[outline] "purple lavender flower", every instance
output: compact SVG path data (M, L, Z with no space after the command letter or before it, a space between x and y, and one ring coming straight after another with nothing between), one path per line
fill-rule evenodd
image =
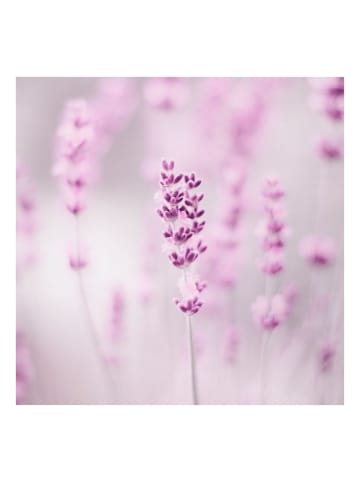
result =
M161 202L161 207L157 209L158 215L167 223L167 227L163 234L168 246L171 247L168 257L173 266L183 270L189 268L198 258L202 254L207 250L207 246L203 242L198 236L205 226L205 221L198 220L204 215L205 211L200 206L205 194L200 194L194 193L194 190L200 186L201 180L196 177L195 173L187 174L174 174L175 162L164 160L162 163L162 170L160 176L160 182L161 192L159 198ZM203 303L197 300L197 288L194 284L193 291L185 301L176 303L182 312L194 314L198 312Z
M175 299L175 303L179 308L182 312L188 315L193 315L197 313L203 304L199 299L199 298L195 296L194 298L190 299L189 299L185 302L181 302L177 299Z
M192 316L197 314L203 305L203 301L199 297L200 293L206 288L206 283L195 278L190 269L198 258L207 250L207 246L198 238L206 222L199 220L206 212L199 206L205 195L194 193L194 190L200 186L201 180L196 177L195 173L187 174L174 174L175 162L163 160L159 183L161 191L158 197L162 205L157 211L162 220L167 223L167 228L163 233L169 253L168 258L173 265L183 271L183 276L179 283L182 296L182 300L174 299L175 304L186 317L188 331L189 361L191 376L191 384L192 400L194 404L198 404L197 385L195 367L195 353L192 328Z

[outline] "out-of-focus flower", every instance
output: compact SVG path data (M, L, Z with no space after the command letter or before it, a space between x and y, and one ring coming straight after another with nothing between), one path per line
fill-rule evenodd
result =
M126 126L134 112L138 102L133 82L133 80L126 78L113 78L109 77L100 79L97 85L97 89L94 97L91 101L91 106L93 113L94 119L95 141L93 149L94 151L93 155L97 158L101 157L106 154L112 141L114 134L122 129Z
M254 144L264 117L265 107L264 98L256 88L246 96L241 96L241 104L232 106L229 122L230 141L232 150L236 155L244 157L249 157L253 154Z
M260 266L263 272L268 275L275 275L283 270L284 266L284 249L289 232L286 220L286 211L282 202L285 195L285 191L277 178L270 177L265 180L262 190L264 213L264 217L260 221L256 230L256 235L260 237L261 247L264 253L262 260L260 262Z
M238 275L239 264L237 259L241 242L241 221L244 214L244 188L247 175L247 171L241 159L237 158L231 158L223 169L222 174L222 178L221 189L219 197L219 212L217 216L217 220L212 231L210 239L211 245L211 255L202 269L207 279L211 279L213 286L220 287L226 289L234 286Z
M326 343L325 345L321 347L319 354L319 357L320 369L323 373L331 370L336 352L334 345L330 343Z
M144 99L154 108L162 110L171 110L183 107L188 101L190 94L190 90L187 79L183 78L170 77L168 78L153 78L146 81L144 87Z
M78 271L84 268L88 265L88 257L87 248L83 245L71 245L68 250L68 257L69 265L74 271Z
M284 256L283 252L279 249L266 250L263 258L261 262L261 268L264 273L268 275L275 275L283 271L284 267Z
M312 89L312 93L310 99L310 103L314 109L322 113L332 120L337 121L343 120L344 110L344 77L331 77L329 78L315 78L309 79L309 83Z
M281 199L285 196L285 192L283 188L280 183L279 179L275 177L268 177L265 181L262 190L262 194L264 198L268 200L277 201Z
M331 238L314 236L308 236L303 239L300 243L299 247L299 251L302 257L310 264L314 266L324 267L329 265L333 263L335 259L336 254L335 243Z
M93 153L94 140L95 136L93 113L88 103L82 99L69 101L65 108L60 125L57 131L56 157L53 169L53 174L59 178L61 187L63 191L66 205L68 209L72 214L77 215L85 208L84 196L86 187L94 179L95 169Z
M327 161L338 161L343 159L343 139L335 138L323 138L318 142L317 147L317 152L321 158Z
M255 322L260 326L265 329L272 329L276 327L285 321L288 311L288 307L285 298L282 294L277 294L270 298L263 296L258 296L256 300L252 305L252 312Z

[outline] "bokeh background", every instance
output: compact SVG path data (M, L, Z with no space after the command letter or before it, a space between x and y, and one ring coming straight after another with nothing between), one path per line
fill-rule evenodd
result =
M229 146L234 136L234 119L239 119L241 144L236 154L248 167L239 249L233 255L234 265L238 266L235 286L230 290L210 282L207 295L208 307L194 317L197 371L201 404L257 404L257 377L262 331L253 320L251 306L258 295L264 293L264 277L256 262L261 253L255 231L261 215L261 184L268 174L278 176L286 191L287 220L291 233L286 248L285 270L274 281L278 291L292 282L297 287L297 296L292 313L273 333L266 360L267 404L343 404L343 159L328 160L319 154L318 143L323 139L342 138L343 122L326 114L314 99L314 83L305 78L258 79L181 79L174 88L164 87L162 79L120 79L120 95L107 98L109 112L114 114L114 125L107 148L100 160L98 178L89 191L88 207L81 216L81 238L88 247L89 264L83 272L87 295L105 357L111 356L110 368L116 387L118 404L190 404L186 331L184 319L172 301L178 293L176 272L162 251L162 223L156 213L154 197L162 159L174 159L179 170L194 171L203 181L207 226L203 233L204 240L211 239L217 225L217 215L222 206L222 168L228 157L234 155ZM68 262L68 247L75 237L73 216L66 210L58 183L52 172L55 154L55 136L65 104L72 99L82 98L91 102L101 94L106 79L88 78L17 78L17 160L26 170L34 197L34 230L31 237L18 235L17 328L21 338L18 361L23 382L17 403L38 404L109 404L107 386L86 325L76 277ZM309 234L331 237L337 246L335 262L321 269L309 265L299 254L299 242ZM113 345L107 338L113 289L120 291L124 306L119 340ZM227 333L230 322L236 325L238 336L233 359L228 358ZM322 352L330 344L332 348L331 363L323 370ZM201 263L210 262L212 242ZM253 111L257 121L248 120Z

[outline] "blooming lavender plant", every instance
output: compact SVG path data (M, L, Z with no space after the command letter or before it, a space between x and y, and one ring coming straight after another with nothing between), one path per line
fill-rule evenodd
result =
M174 267L180 269L184 275L179 284L182 298L174 300L180 311L187 316L189 348L192 388L192 399L194 404L198 404L198 398L194 354L194 347L192 331L192 316L198 313L203 304L200 295L206 284L198 279L191 271L193 264L208 249L199 236L206 224L202 219L205 211L199 206L205 195L196 193L195 189L200 186L201 180L196 177L195 173L187 174L182 173L174 174L175 165L174 161L167 162L165 159L162 163L163 170L160 175L160 192L159 199L162 205L156 211L165 223L167 227L163 234L166 241L166 249L168 253L168 258Z
M87 265L87 259L86 254L80 242L79 225L79 216L84 210L86 206L85 200L88 186L94 179L95 170L93 152L95 137L95 125L92 111L89 103L81 99L69 101L65 108L60 125L57 131L56 157L53 169L53 173L58 179L63 194L66 207L70 213L74 216L76 228L76 243L69 251L69 264L72 269L79 271Z
M80 237L79 217L86 207L85 200L88 186L94 181L97 172L95 155L96 125L94 119L94 113L89 103L81 99L69 101L65 108L60 125L57 131L56 157L53 169L53 174L58 177L60 186L63 193L66 207L70 213L74 216L75 222L76 241L69 251L68 259L69 265L77 274L79 290L92 342L109 388L110 395L115 401L116 397L116 386L111 374L106 365L102 347L96 330L83 280L82 271L88 264L86 252L81 242Z
M57 131L56 160L53 169L53 174L58 177L65 201L66 207L72 214L77 215L83 211L85 207L85 199L86 189L93 179L95 166L92 151L94 143L94 134L95 136L93 113L88 103L82 99L78 99L69 102L65 107L60 125Z
M262 192L264 215L257 228L257 234L260 238L261 247L264 255L260 265L266 279L271 279L284 270L284 250L288 233L285 208L283 202L285 191L277 178L273 177L268 177L263 185ZM284 322L290 310L285 296L281 293L273 293L269 282L265 281L265 295L258 296L252 306L253 317L256 323L266 331L268 331L268 335L263 334L259 366L259 378L260 400L265 402L265 385L264 366L267 347L272 330Z

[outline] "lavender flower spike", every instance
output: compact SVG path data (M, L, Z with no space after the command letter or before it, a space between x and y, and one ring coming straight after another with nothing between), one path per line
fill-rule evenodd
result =
M200 206L205 195L194 192L201 184L201 180L197 178L195 173L174 173L175 165L174 161L163 160L159 183L161 190L158 197L161 204L157 210L158 214L167 225L166 229L163 233L168 258L173 266L183 271L183 277L180 283L180 289L182 296L182 300L177 299L173 300L180 310L187 318L192 390L192 399L194 404L198 404L197 386L195 368L192 328L192 316L198 313L203 305L200 294L206 288L206 283L195 278L190 271L197 260L208 248L199 237L205 225L205 221L201 219L206 212Z

